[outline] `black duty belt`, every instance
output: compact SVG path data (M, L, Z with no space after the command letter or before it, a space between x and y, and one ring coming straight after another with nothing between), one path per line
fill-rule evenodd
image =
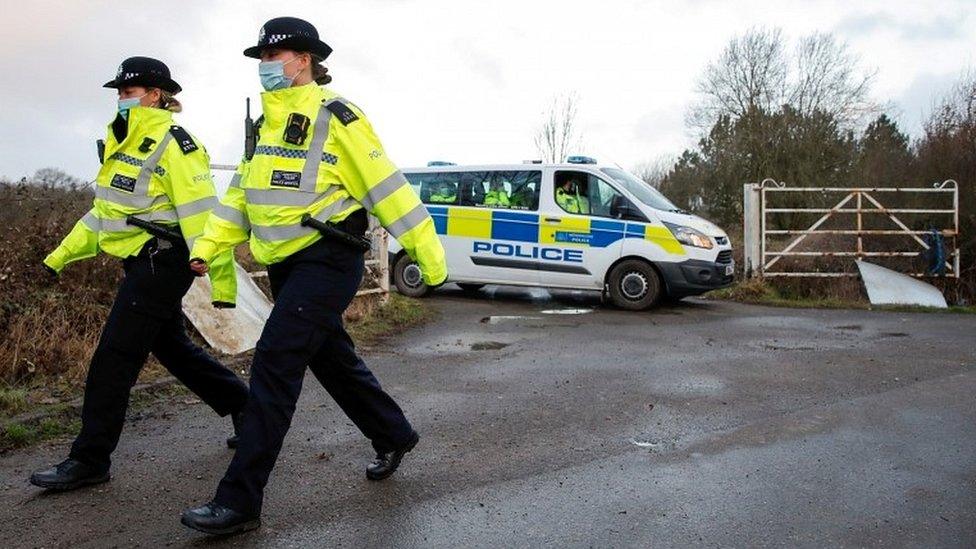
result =
M369 223L364 209L351 213L345 220L335 224L318 220L307 213L302 216L300 225L311 227L317 230L326 238L358 250L364 253L371 249L371 240L363 236Z

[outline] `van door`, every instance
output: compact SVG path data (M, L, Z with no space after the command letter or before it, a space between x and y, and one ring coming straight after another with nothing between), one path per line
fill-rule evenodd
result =
M537 265L533 255L537 246L539 218L537 213L541 174L540 170L489 170L464 172L461 181L462 195L460 207L453 209L449 220L448 235L463 233L469 238L465 244L471 274L469 280L479 282L509 283L523 285L539 285Z
M541 263L540 268L541 285L597 289L603 288L606 271L621 255L627 225L621 213L637 209L607 181L588 171L568 169L557 169L552 174L552 187L545 193L540 228Z

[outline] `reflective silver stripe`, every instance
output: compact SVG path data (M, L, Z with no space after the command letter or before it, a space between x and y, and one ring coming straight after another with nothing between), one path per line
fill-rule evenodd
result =
M101 223L99 218L91 210L79 221L82 223L88 228L94 232L99 232L101 229Z
M229 187L230 188L240 188L241 179L241 175L239 173L235 172L230 182Z
M398 238L424 221L429 218L429 214L423 204L421 203L397 220L389 224L386 228L395 238Z
M294 206L305 207L330 196L340 188L338 185L332 185L325 192L316 194L294 190L274 189L253 189L249 188L245 189L246 200L249 204L256 205Z
M168 144L172 139L172 134L168 131L159 144L150 156L146 160L142 166L132 193L134 195L147 195L151 176L156 167Z
M301 224L294 224L290 225L251 225L252 232L258 239L266 241L289 240L310 234L316 231L314 228L302 226ZM323 222L357 203L354 199L348 197L336 201L314 215L313 217Z
M144 195L135 195L109 187L96 186L95 193L95 197L109 202L143 210L148 209L161 204L170 202L169 196L164 195L160 195L152 197Z
M251 227L245 212L241 211L222 203L218 203L211 212L219 218L234 224L247 230Z
M212 196L209 196L184 204L176 206L176 210L180 218L186 218L212 209L216 201L216 197Z
M314 192L316 188L317 177L321 163L319 160L318 155L323 149L328 136L330 123L332 114L326 107L325 102L320 106L320 110L314 126L312 137L308 150L313 152L310 158L306 158L303 168L300 181L301 189L306 192Z
M367 191L367 193L363 198L362 203L366 206L368 210L372 210L381 201L391 195L402 187L408 184L408 182L402 173L398 170L388 177Z

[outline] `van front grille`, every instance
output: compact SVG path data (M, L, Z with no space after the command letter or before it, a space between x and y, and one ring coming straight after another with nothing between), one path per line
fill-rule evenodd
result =
M719 252L717 257L716 262L717 263L727 264L732 262L732 250L723 250Z

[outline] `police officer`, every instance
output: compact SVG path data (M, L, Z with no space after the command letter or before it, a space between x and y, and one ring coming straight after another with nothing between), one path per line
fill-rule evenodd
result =
M72 446L68 459L49 469L33 473L30 483L52 490L68 490L109 480L110 456L118 442L123 426L130 391L149 353L220 415L234 414L235 432L247 397L246 384L188 339L181 311L181 300L191 285L193 274L187 267L188 248L201 233L216 199L206 151L190 134L173 122L173 113L182 109L175 95L181 91L164 62L145 57L131 57L122 63L115 78L104 87L118 89L118 110L99 153L102 164L96 179L94 206L44 260L45 267L56 275L70 262L95 256L99 250L120 258L125 273L89 367L82 411L82 428ZM232 306L236 297L236 281L232 254L228 252L214 257L211 278L215 305ZM179 238L163 239L127 222L129 216L160 228ZM227 445L237 444L232 436Z
M456 185L446 181L442 181L436 186L435 191L430 197L429 201L433 203L454 204L457 200Z
M510 199L505 189L504 181L495 178L490 184L489 191L485 194L484 205L488 206L501 207L506 208L510 206Z
M581 195L580 184L575 178L571 177L565 179L562 185L557 187L555 193L555 200L560 207L569 213L586 214L590 214L590 204L589 200L585 194L585 188Z
M294 413L307 365L343 410L371 442L377 456L366 468L367 479L380 480L392 475L405 455L420 439L401 410L359 358L342 322L342 314L356 294L364 271L364 249L348 243L348 236L362 238L367 227L367 210L374 214L419 265L427 285L438 285L446 279L445 255L430 216L401 172L389 159L362 110L324 86L332 80L321 63L332 51L309 22L294 18L276 18L267 22L260 31L257 45L245 50L244 55L262 60L257 69L265 91L262 95L263 120L253 158L243 160L230 187L191 251L191 266L201 274L218 255L249 239L252 253L259 262L267 264L275 304L256 347L251 370L250 392L238 449L211 502L183 512L183 525L211 534L229 534L259 527L264 490ZM302 222L305 215L328 225L325 233ZM334 237L334 230L346 232L346 238Z

